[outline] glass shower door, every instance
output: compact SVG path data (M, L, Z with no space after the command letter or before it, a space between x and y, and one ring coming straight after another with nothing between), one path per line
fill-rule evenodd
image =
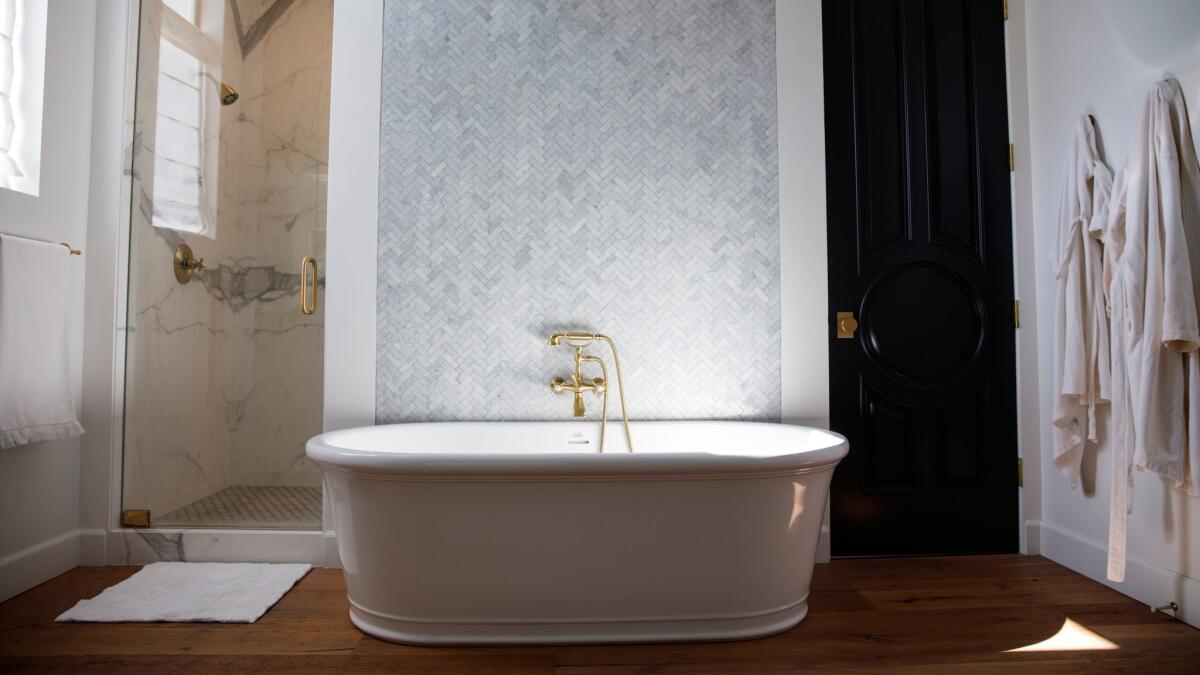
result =
M140 6L128 284L123 483L123 522L160 527L319 529L321 525L320 475L304 455L304 441L322 430L324 240L332 6L328 0L143 0Z

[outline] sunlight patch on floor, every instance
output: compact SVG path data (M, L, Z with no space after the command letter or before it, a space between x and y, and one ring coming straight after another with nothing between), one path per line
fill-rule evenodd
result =
M1068 617L1058 632L1053 636L1040 642L1005 651L1012 652L1078 651L1091 650L1112 650L1119 649L1118 645L1072 620Z

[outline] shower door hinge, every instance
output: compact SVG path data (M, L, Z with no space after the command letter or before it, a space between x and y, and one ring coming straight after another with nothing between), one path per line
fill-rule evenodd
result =
M1017 471L1018 487L1024 487L1023 472L1023 459L1018 457L1017 464Z
M1013 309L1012 320L1014 329L1019 329L1021 320L1020 305L1020 300L1013 300Z
M1003 18L1006 22L1009 18L1008 0L1002 0L1002 7Z
M1013 144L1009 144L1008 149L1008 159L1010 173L1011 172L1015 171L1015 148Z
M151 518L149 509L126 509L121 511L121 527L142 528L150 527Z

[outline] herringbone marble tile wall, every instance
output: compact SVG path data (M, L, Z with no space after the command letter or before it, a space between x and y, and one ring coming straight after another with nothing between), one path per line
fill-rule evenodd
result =
M780 414L780 322L774 1L770 0L387 0L385 8L379 216L377 420L383 422L462 419L566 419L571 400L549 393L549 378L569 375L571 350L546 346L546 335L558 328L597 330L612 334L621 350L631 415L640 419L713 418L777 419ZM591 416L600 404L589 397Z

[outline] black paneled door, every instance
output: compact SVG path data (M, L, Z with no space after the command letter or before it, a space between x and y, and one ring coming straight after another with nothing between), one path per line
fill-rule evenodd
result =
M832 489L832 552L839 556L1015 552L1018 547L1018 513L1012 253L1002 0L827 0L823 3L829 258L831 425L850 440L850 454L837 469Z

